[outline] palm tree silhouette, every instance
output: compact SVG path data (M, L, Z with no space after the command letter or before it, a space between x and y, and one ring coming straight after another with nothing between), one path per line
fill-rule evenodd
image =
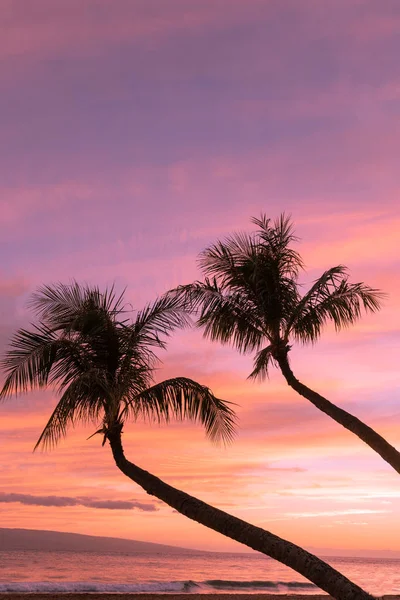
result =
M251 220L258 228L254 233L237 233L209 247L199 255L199 264L205 280L181 286L170 292L170 297L179 300L186 309L198 315L197 325L203 329L206 338L236 347L242 353L255 353L254 367L248 378L265 379L271 366L279 367L289 386L323 412L357 436L374 450L400 474L400 453L380 435L356 417L337 406L298 380L291 369L289 354L293 343L313 344L319 339L326 323L332 322L338 331L355 323L361 316L363 311L372 312L378 311L385 294L362 283L349 283L347 268L341 265L326 270L303 295L299 281L299 275L304 266L300 254L290 246L296 239L290 218L283 214L273 223L265 215Z
M294 569L334 597L343 600L366 600L372 597L327 564L301 548L269 532L245 522L173 487L125 458L122 442L123 427L129 418L135 421L141 417L158 422L167 422L173 418L189 418L202 424L211 440L230 441L235 431L235 416L231 406L215 397L207 387L184 377L179 377L154 384L154 370L157 360L154 350L165 347L165 340L174 328L186 325L187 319L176 299L163 297L138 312L132 323L124 317L123 296L117 297L112 289L103 293L97 288L82 287L76 283L69 285L43 286L33 297L31 304L40 321L29 330L21 329L14 336L2 364L7 374L0 398L37 388L56 386L60 399L36 445L53 446L67 433L68 427L78 422L100 423L97 432L109 443L117 466L125 475L138 484L149 494L155 496L185 516L269 556Z

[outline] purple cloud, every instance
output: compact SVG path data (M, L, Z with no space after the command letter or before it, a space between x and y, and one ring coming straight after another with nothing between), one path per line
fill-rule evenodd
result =
M98 499L76 497L56 496L51 495L47 496L37 496L29 494L9 493L0 493L0 503L19 503L34 506L60 507L75 506L83 506L91 508L115 510L126 510L137 509L146 512L154 512L158 510L154 504L138 502L134 500L130 501L96 500Z
M113 501L105 500L107 501L97 500L82 500L80 503L84 506L92 508L106 509L117 510L129 510L135 508L145 512L154 512L158 510L153 504L147 503L143 503L135 501Z

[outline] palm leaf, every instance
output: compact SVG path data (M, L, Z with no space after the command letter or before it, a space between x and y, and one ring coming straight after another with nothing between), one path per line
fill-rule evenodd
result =
M40 287L32 296L28 304L35 312L41 320L47 322L49 326L56 326L64 329L73 325L79 318L83 314L90 312L89 308L100 310L112 317L120 314L123 309L123 292L120 296L116 296L113 286L103 292L96 286L91 287L87 286L81 286L76 281L69 285L60 283Z
M198 319L196 323L198 327L204 327L204 334L206 338L226 344L231 343L237 347L241 352L247 352L259 348L263 338L263 324L256 307L244 294L226 291L218 286L216 279L212 280L206 279L204 283L200 282L177 288L170 293L174 293L186 310L197 314Z
M61 392L69 383L93 366L93 358L87 345L81 343L80 339L60 336L44 324L33 326L33 331L22 329L18 330L11 340L10 344L11 348L0 363L6 374L6 379L0 394L0 399L5 398L13 394L25 393L31 389L46 387L53 384L58 385Z
M107 403L110 404L110 392L103 372L93 369L91 369L74 379L63 393L36 444L34 450L40 446L47 447L52 447L56 445L61 438L66 436L69 424L73 426L77 421L83 424L93 423L97 423L103 413L104 414Z
M266 215L261 215L261 218L253 218L252 222L258 226L259 230L255 232L254 236L255 240L255 245L260 253L265 256L269 256L282 276L291 278L296 280L299 272L304 268L304 263L299 253L288 246L292 243L298 241L298 237L294 235L293 226L290 216L283 214L271 225L271 220L266 217Z
M252 236L243 232L239 232L227 238L223 241L220 241L206 249L200 255L198 261L200 267L206 277L210 277L215 279L220 287L232 289L241 287L243 283L241 267L254 257L257 248Z
M180 377L166 380L149 388L132 398L125 410L130 413L134 419L141 417L147 420L167 423L172 419L184 420L188 419L202 424L211 440L228 442L233 439L236 427L236 417L228 402L216 398L208 388L188 378Z
M265 348L264 348L257 353L254 360L254 366L253 370L248 377L248 379L259 379L262 381L269 376L269 368L271 364L275 365L275 361L273 357L273 351L274 347L271 345L269 345Z
M367 312L375 312L379 310L385 294L378 290L361 283L352 284L348 282L346 268L340 265L327 270L317 281L299 303L288 325L286 337L291 331L296 339L304 343L313 343L320 337L322 328L331 320L338 331L353 324L361 317L363 309Z
M56 358L59 346L59 341L53 332L45 326L35 326L32 331L22 329L18 330L11 340L10 345L11 349L7 353L0 363L6 374L6 379L3 388L0 393L0 398L4 398L14 393L23 393L32 388L41 388L47 385L50 373Z
M190 322L190 318L178 298L168 294L165 294L152 303L148 305L137 313L134 323L129 326L133 334L133 338L136 347L150 348L152 347L165 348L165 343L160 336L167 337L176 329L188 326Z
M314 283L310 289L299 301L287 323L286 338L289 335L294 323L300 318L303 312L309 310L310 307L320 302L322 297L326 297L327 292L329 296L330 288L339 285L341 281L347 274L347 269L342 265L338 265L324 272Z

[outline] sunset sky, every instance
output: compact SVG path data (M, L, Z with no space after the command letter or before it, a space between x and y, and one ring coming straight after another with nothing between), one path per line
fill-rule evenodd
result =
M382 289L389 294L380 313L363 318L355 327L338 335L330 328L317 346L292 350L292 367L300 379L373 427L400 449L399 341L400 323L399 242L400 220L400 1L392 0L2 0L0 8L1 221L0 349L3 354L12 331L30 322L26 301L39 284L71 280L126 288L126 298L136 309L178 283L188 283L200 276L195 258L207 245L233 231L251 228L250 218L263 212L275 219L283 210L292 215L307 268L300 280L307 286L326 268L346 263L353 279ZM179 375L199 380L218 396L237 403L241 426L235 444L223 449L210 444L200 427L184 423L161 428L129 423L124 437L127 457L184 491L301 545L314 548L400 550L400 477L374 452L289 389L278 371L265 383L248 382L252 359L203 340L200 331L176 333L164 354L158 379ZM77 429L52 453L31 451L57 399L49 390L12 399L0 407L0 521L3 527L22 527L114 536L207 549L240 551L243 547L182 517L150 497L116 470L108 447L102 448L99 436L86 440L95 428Z

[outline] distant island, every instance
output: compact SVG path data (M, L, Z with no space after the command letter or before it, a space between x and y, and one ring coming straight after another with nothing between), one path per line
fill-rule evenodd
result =
M71 533L43 530L0 528L0 551L22 550L29 551L51 551L117 553L135 554L144 553L181 554L182 552L191 554L208 553L203 551L167 545L119 538L111 537L103 537Z
M114 537L96 536L46 530L37 530L17 528L0 528L0 551L38 551L69 552L119 553L132 555L145 553L154 554L207 554L214 551L191 549L181 547ZM382 550L339 549L308 547L308 550L322 557L336 557L385 558L400 559L400 551ZM249 550L243 546L243 550L234 552L238 554L249 554Z

